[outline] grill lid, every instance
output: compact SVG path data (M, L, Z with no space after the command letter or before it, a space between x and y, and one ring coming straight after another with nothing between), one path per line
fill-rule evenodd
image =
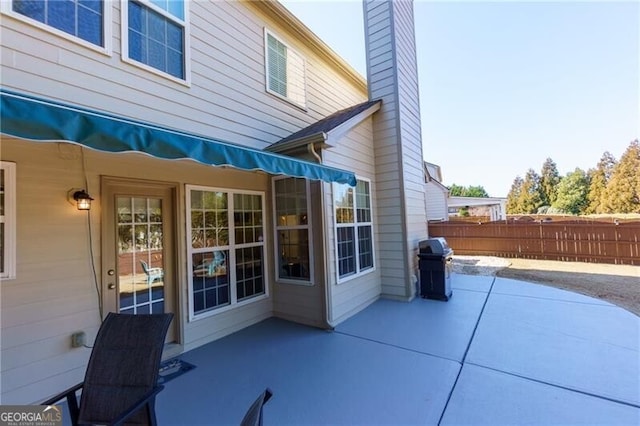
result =
M452 251L449 247L447 243L445 238L441 237L438 237L420 241L419 246L419 252L422 254L435 254L448 255Z

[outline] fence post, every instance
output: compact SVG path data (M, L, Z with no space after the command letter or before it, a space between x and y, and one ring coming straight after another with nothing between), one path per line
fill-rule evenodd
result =
M541 255L542 259L546 259L545 256L544 251L544 247L543 228L543 223L544 222L540 221L539 228L540 248Z

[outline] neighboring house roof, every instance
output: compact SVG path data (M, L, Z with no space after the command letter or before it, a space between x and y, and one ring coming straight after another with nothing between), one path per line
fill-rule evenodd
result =
M332 142L338 139L351 129L378 110L379 110L382 100L372 100L336 112L296 132L265 148L265 150L275 152L282 152L305 146L311 143L320 143L322 148L331 147Z
M431 183L440 188L448 194L449 190L446 186L441 183L442 178L441 175L441 167L432 163L424 162L425 182L427 183Z
M462 207L481 206L485 206L498 205L505 204L507 199L500 197L472 197L450 196L448 199L448 207Z
M441 168L440 166L433 163L431 163L424 161L424 165L426 172L430 178L439 182L442 182L442 177Z

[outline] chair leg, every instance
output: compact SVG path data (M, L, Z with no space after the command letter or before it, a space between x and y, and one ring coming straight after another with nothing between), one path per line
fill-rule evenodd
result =
M77 398L75 392L71 392L71 393L67 395L67 403L72 423L73 426L77 426L79 417L79 410Z

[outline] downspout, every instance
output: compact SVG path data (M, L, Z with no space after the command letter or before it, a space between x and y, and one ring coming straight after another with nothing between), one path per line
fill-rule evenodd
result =
M310 154L316 159L319 164L323 163L322 162L322 160L320 156L315 150L315 148L314 143L310 143L307 145L307 149Z
M324 325L327 330L335 330L335 325L331 319L332 318L331 291L330 279L328 275L327 258L329 254L326 229L326 216L325 193L324 188L326 184L322 181L320 185L321 190L320 197L321 208L322 242L324 248L322 257L324 285L324 292L325 296L324 300L325 308L325 316L323 319Z
M331 320L332 316L332 307L330 302L331 298L331 289L330 280L327 273L327 257L329 252L326 235L326 224L325 183L320 181L320 206L321 226L322 234L321 234L323 250L322 259L322 264L324 292L324 301L323 299L325 315L322 321L325 329L330 330L334 330L335 326ZM308 143L307 148L308 152L321 164L322 160L320 156L315 149L314 143ZM326 140L326 135L323 133L323 139Z

